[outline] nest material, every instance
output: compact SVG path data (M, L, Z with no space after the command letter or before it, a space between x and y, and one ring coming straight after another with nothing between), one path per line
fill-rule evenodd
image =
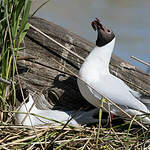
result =
M126 149L127 147L130 149L141 149L145 148L149 146L149 142L148 138L149 132L145 133L141 130L138 128L130 130L130 133L128 133L128 127L127 129L124 125L124 129L118 128L120 129L116 129L110 128L112 129L101 128L100 131L99 138L97 135L98 131L98 127L84 127L79 128L67 127L62 130L62 127L57 127L51 126L48 128L37 127L37 128L18 126L0 126L0 149L18 149L16 150L23 149L57 149L88 149L92 150L99 149Z

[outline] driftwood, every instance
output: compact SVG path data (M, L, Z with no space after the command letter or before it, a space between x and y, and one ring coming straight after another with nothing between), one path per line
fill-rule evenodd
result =
M25 50L19 52L18 64L19 76L20 81L23 88L31 91L35 93L37 97L42 94L44 95L46 99L50 102L50 106L48 103L46 106L54 109L55 107L60 106L65 106L66 109L78 109L81 107L91 106L84 99L79 92L75 77L64 68L54 61L54 59L61 64L75 73L78 74L78 71L83 61L68 52L36 31L34 29L30 28L24 42ZM30 19L30 23L42 31L79 55L85 58L95 45L94 44L79 36L53 23L39 18L34 17ZM111 73L125 81L130 87L136 90L145 95L150 96L150 79L149 75L114 55L113 54L110 65L110 69ZM40 107L44 110L45 108Z

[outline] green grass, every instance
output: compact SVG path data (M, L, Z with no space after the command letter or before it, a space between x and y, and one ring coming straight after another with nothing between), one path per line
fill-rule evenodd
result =
M0 107L1 111L6 110L8 105L14 107L16 98L15 83L14 78L17 71L17 66L16 64L18 51L20 50L20 45L24 38L29 28L28 17L29 17L29 13L31 2L31 0L25 1L27 0L4 0L0 2L0 53L0 65L1 63L0 71L0 78L5 80L7 81L11 81L11 85L10 83L9 85L4 82L0 82ZM4 118L2 120L8 118L4 114Z

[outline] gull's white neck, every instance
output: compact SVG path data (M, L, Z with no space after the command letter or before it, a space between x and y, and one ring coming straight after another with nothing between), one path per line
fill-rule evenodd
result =
M104 46L100 47L97 46L93 49L84 62L80 70L80 73L79 73L81 76L90 75L96 76L97 73L97 76L99 76L98 72L106 74L109 73L109 64L113 49L114 49L115 41L115 37L111 42Z

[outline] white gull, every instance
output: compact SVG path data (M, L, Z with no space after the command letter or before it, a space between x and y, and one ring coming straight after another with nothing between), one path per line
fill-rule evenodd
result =
M141 115L136 118L143 118L140 116L144 114L146 113L150 113L149 109L148 108L150 105L150 100L148 99L143 99L141 98L141 94L135 91L134 91L129 87L120 79L116 77L109 72L109 64L110 60L114 47L115 43L115 39L116 39L114 34L113 31L102 25L98 19L97 19L91 23L93 27L95 31L96 29L98 33L97 41L96 42L96 46L91 52L85 60L80 69L79 74L80 78L84 81L82 81L78 79L78 85L81 93L86 100L92 104L97 107L100 107L100 103L101 95L102 95L111 100L118 105L125 111L131 115L133 116L137 115ZM110 109L113 114L123 117L124 115L121 111L114 106L111 106ZM142 119L144 123L150 124L150 119L147 117L145 117Z
M98 113L98 109L94 109L89 111L78 111L76 112L72 110L68 111L60 110L53 110L49 109L45 110L41 110L36 107L36 101L33 100L33 96L35 96L29 93L28 98L28 102L21 105L19 109L16 118L17 116L17 124L25 125L30 126L49 126L50 124L52 125L59 126L59 125L67 123L69 121L68 125L79 126L85 124L93 123L97 123L98 121L98 119L94 118L94 114ZM44 98L44 95L41 95L41 99Z

